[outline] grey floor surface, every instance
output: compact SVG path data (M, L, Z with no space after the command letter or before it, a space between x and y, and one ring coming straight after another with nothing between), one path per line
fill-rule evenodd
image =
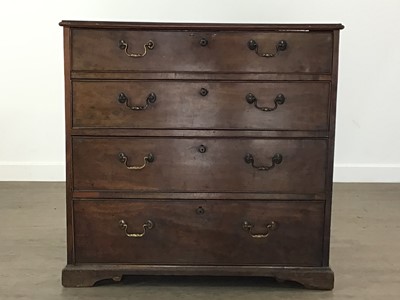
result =
M273 279L257 278L164 277L127 277L120 283L89 288L62 288L60 281L60 275L66 259L65 232L65 200L63 183L16 183L0 182L0 300L11 299L97 299L101 300L126 299L238 299L294 299L298 300L331 299L382 299L395 300L400 299L400 184L336 184L334 190L331 254L331 266L335 272L335 289L331 291L309 291L294 283L277 284Z

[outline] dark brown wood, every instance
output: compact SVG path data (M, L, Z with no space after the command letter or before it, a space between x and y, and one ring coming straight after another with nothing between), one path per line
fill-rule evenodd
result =
M147 264L188 264L211 265L251 265L320 266L322 259L322 237L324 210L324 202L293 202L274 201L260 202L238 201L234 202L218 201L149 201L112 200L106 201L74 201L75 227L75 247L77 263L124 263ZM119 226L119 220L124 220L128 226L128 233L143 233L143 223L150 219L154 225L153 228L146 231L144 236L136 238L127 236ZM241 227L245 221L255 225L251 233L260 234L270 233L266 238L254 238ZM272 222L276 223L276 229L270 231L265 227ZM195 212L198 208L202 208L202 213Z
M102 137L106 136L121 137L199 137L210 137L251 138L295 138L293 139L302 138L325 138L329 137L329 131L298 131L294 130L290 131L282 130L277 131L259 130L222 130L204 129L198 130L186 129L140 129L114 128L110 127L108 128L74 128L70 131L72 136L97 136Z
M328 32L238 32L218 31L214 32L168 31L138 31L92 30L72 29L72 70L112 71L159 72L172 70L179 72L230 72L289 73L330 73L332 57L332 34ZM257 40L265 52L274 52L277 42L283 39L287 41L289 45L287 50L274 57L267 58L258 56L247 47L247 42L252 39ZM125 40L132 52L142 53L144 45L150 40L155 42L154 50L148 50L146 56L139 58L128 57L118 46L119 40ZM208 46L203 47L198 43L202 37L207 37L210 41Z
M319 131L328 129L328 106L330 90L330 82L297 82L283 83L261 82L197 82L163 81L85 81L73 83L73 126L81 128L143 128L204 129L287 130ZM257 99L257 104L266 107L274 107L274 101L278 94L283 94L286 100L273 111L262 111L246 101L247 93L252 93ZM157 96L155 102L148 105L146 110L131 110L131 106L145 105L147 97L151 92ZM118 97L122 92L126 100L123 104L118 101ZM200 92L203 89L208 92L203 97Z
M132 138L92 138L74 137L73 142L74 162L74 190L116 190L157 192L247 192L315 194L323 192L325 188L326 140L316 140L250 139L212 139L208 138L196 139ZM282 163L267 171L259 171L244 161L247 153L251 153L254 157L256 165L271 165L273 155L279 152L283 157ZM152 152L155 158L154 162L148 164L141 170L129 170L124 163L120 163L118 154L122 152L128 157L128 166L142 166L145 156ZM200 153L197 148L201 145L205 145L207 149L206 153Z
M329 31L337 29L342 29L345 27L341 24L264 24L250 23L246 24L224 23L167 23L145 22L108 22L80 21L66 20L61 22L60 21L60 26L75 28L113 29L125 29L148 30L183 30L187 29L196 30L217 30L250 31L262 31L266 30L273 31L300 31L304 30L315 31Z
M64 67L65 89L65 108L66 152L66 209L67 243L67 263L70 264L74 263L74 244L73 221L73 207L72 196L73 191L72 152L72 141L71 137L72 121L72 85L70 76L71 66L71 43L70 41L71 33L69 28L64 28L63 32L64 38Z
M151 72L139 73L130 71L126 72L121 71L117 72L107 72L85 71L75 71L71 72L71 79L76 79L83 80L87 79L91 80L95 79L114 80L186 80L217 81L227 81L231 80L246 81L267 81L271 80L276 81L331 81L331 75L327 74L293 73L292 74L264 73L223 73L219 72L207 73L199 73L183 72L179 73L171 72Z
M72 197L75 198L81 198L81 200L96 198L100 201L102 199L155 199L167 201L177 199L187 200L194 199L201 200L206 199L223 200L227 201L236 200L242 200L245 194L246 199L253 200L260 200L269 201L270 199L279 200L325 200L325 192L317 194L293 194L285 193L281 194L267 193L212 193L195 193L181 192L177 193L153 192L124 191L126 190L112 191L96 190L94 191L74 191Z
M205 24L98 22L63 21L65 70L67 205L67 266L63 271L62 281L64 286L91 286L103 279L121 280L124 275L187 275L270 276L280 281L292 280L314 289L333 289L333 273L329 267L329 251L339 38L340 24ZM140 58L128 57L125 52L144 54L144 46L151 39L156 47L146 46L146 55ZM126 223L128 233L142 234L147 227L143 237L126 237L123 227ZM146 162L142 170L131 170L126 167L141 166ZM127 106L139 106L135 112ZM275 57L260 57L264 53ZM273 111L261 111L267 106Z
M83 264L79 265L68 265L64 268L62 276L62 282L65 287L84 287L93 286L97 281L107 279L113 279L119 282L124 275L168 275L172 276L181 275L192 276L196 275L205 276L257 276L272 277L276 278L279 282L288 280L297 282L310 289L329 290L333 289L334 283L334 276L332 270L328 267L283 267L261 266L210 266L188 265L123 265L101 264Z
M327 166L326 189L325 216L324 244L324 266L329 266L330 239L331 221L332 194L333 182L334 158L335 133L336 111L337 96L338 76L338 68L339 46L339 32L337 29L334 33L333 57L332 74L332 85L330 103L330 117L329 121L330 135L327 154Z

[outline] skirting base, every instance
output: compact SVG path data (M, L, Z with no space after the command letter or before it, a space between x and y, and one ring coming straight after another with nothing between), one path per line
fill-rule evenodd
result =
M333 289L334 283L334 275L332 270L328 267L278 267L256 266L216 266L160 265L127 265L84 264L80 265L67 265L62 272L62 284L66 287L92 287L96 282L107 279L111 279L115 281L120 281L123 275L177 275L200 276L250 276L273 277L279 282L288 281L298 282L308 289L329 290Z

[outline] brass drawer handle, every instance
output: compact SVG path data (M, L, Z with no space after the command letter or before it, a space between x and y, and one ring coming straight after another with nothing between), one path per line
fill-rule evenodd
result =
M151 50L154 49L155 45L155 43L151 40L144 44L144 52L142 53L128 53L128 42L127 44L124 40L120 40L119 43L119 48L122 50L124 50L125 54L130 57L137 58L143 57L147 54L147 50Z
M274 154L274 155L271 160L272 162L272 164L268 166L256 166L254 163L254 158L252 154L248 153L247 153L244 159L247 164L251 164L253 168L254 168L260 171L267 171L272 169L276 166L275 165L281 164L283 160L283 156L282 155L278 153Z
M266 233L258 234L253 233L251 232L254 225L246 221L244 221L242 225L243 230L247 231L252 238L267 238L271 232L277 229L278 225L275 221L273 221L269 224L267 224L265 225L267 230Z
M128 227L127 223L123 220L120 220L119 223L120 228L125 231L126 236L129 237L136 238L140 238L144 236L146 232L146 230L149 230L153 228L154 226L153 222L151 220L147 220L142 226L143 226L143 232L141 233L128 233Z
M257 99L255 95L251 93L248 93L246 96L246 100L249 104L253 104L254 102L254 106L258 109L264 111L273 111L277 109L278 105L280 105L284 104L286 99L284 95L282 94L278 94L275 98L274 103L274 107L260 107L257 102Z
M125 164L126 168L130 170L142 170L147 164L148 163L152 163L154 160L155 159L153 154L151 153L150 153L146 156L144 156L144 164L140 166L129 166L128 163L128 157L122 152L118 154L118 158L121 163Z
M259 50L258 45L256 41L252 39L248 41L248 47L250 50L255 51L258 56L263 57L275 57L280 51L284 51L286 50L288 45L286 41L285 40L281 40L276 44L275 49L275 53L260 53Z
M146 110L149 106L150 104L154 104L156 101L157 97L155 93L151 92L146 99L146 104L143 106L134 106L130 104L129 105L129 100L127 96L122 92L121 92L118 97L118 99L119 103L123 104L123 103L127 104L125 105L132 110Z

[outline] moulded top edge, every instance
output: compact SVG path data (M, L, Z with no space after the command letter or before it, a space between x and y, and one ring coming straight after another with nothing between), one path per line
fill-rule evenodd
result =
M87 28L110 29L136 29L159 30L292 30L296 31L301 30L313 31L322 30L337 30L345 28L342 24L261 24L241 23L243 24L235 23L173 23L139 22L113 22L103 21L99 22L93 21L68 21L66 20L59 23L60 26L76 28Z

